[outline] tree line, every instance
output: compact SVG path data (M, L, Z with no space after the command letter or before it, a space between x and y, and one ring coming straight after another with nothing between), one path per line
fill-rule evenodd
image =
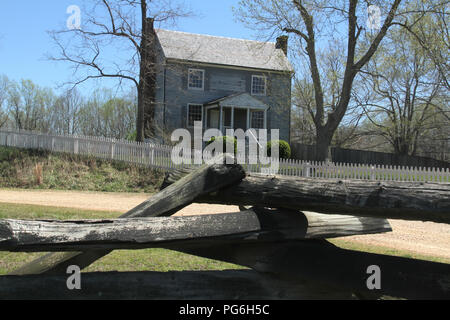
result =
M87 97L82 95L76 88L65 90L61 93L56 93L53 89L40 86L31 80L13 81L3 74L0 78L0 127L4 127L22 130L33 130L47 133L94 136L101 136L119 139L135 138L136 112L137 99L134 91L120 95L109 89L98 89Z

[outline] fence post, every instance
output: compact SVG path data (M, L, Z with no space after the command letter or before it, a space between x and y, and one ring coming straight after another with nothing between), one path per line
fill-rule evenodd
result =
M154 146L152 146L151 151L151 158L150 162L152 165L156 165L154 158L155 149Z
M308 178L310 177L309 162L306 162L304 165L304 169L303 167L304 172L304 176Z
M110 157L113 161L114 158L115 148L115 143L116 142L112 141L110 143Z
M77 138L75 138L74 141L74 149L73 151L75 155L76 153L76 156L79 152L79 142Z

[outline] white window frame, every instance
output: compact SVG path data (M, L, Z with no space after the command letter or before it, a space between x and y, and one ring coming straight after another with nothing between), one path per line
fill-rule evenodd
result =
M204 91L205 77L205 70L203 69L199 69L189 68L188 71L188 75L187 79L188 83L188 89L191 90L195 90ZM201 88L195 87L191 87L190 84L190 75L192 71L195 72L201 72L202 74L202 86Z
M194 128L193 124L192 127L189 122L189 117L190 107L193 106L200 106L201 108L201 116L202 128L203 126L203 118L204 108L203 104L193 103L188 103L187 108L187 122L186 124L187 128Z
M266 112L265 110L261 110L257 109L259 110L250 110L250 128L255 129L266 129ZM254 128L253 125L253 114L258 112L261 113L262 113L263 117L262 118L262 128Z
M267 92L267 77L263 75L252 75L251 84L251 95L260 96L266 96ZM264 93L254 93L254 86L253 88L254 82L254 78L260 78L264 79Z

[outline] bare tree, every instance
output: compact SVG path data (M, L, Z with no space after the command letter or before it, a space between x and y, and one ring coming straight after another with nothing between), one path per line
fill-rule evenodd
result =
M310 109L316 129L316 143L318 160L325 160L329 154L328 150L334 134L347 113L351 101L353 84L363 67L370 61L388 32L395 25L408 20L412 11L405 5L401 6L402 0L379 1L337 0L269 0L241 0L239 7L236 12L240 20L252 27L266 34L272 34L284 32L295 35L301 53L305 54L309 74L314 90L314 103ZM324 49L335 45L339 46L339 67L332 71L321 56ZM381 13L379 29L375 20L372 24L365 24L368 19L367 9L369 4L377 5ZM325 78L330 71L335 73L336 83L331 87L327 85ZM432 11L434 4L429 0L428 6L421 9L423 16ZM375 27L367 29L367 25ZM332 94L338 91L338 95Z
M6 111L6 106L5 106L7 99L9 82L8 78L6 76L2 75L1 77L0 75L0 127L4 126L7 123L8 119L8 115Z
M7 105L8 112L14 125L18 129L48 131L47 112L50 108L49 106L53 103L54 96L52 90L47 88L42 88L34 83L30 80L23 80L18 84L14 82L10 82L8 90Z
M358 98L360 104L377 134L385 138L391 145L395 153L406 155L416 155L420 141L430 130L439 129L450 126L450 110L448 106L448 94L440 72L424 49L416 42L410 34L398 30L387 37L385 45L380 49L364 71L364 80L367 84L366 93L364 99ZM441 114L440 121L437 121L436 114Z
M156 67L155 36L154 28L156 24L175 22L177 18L186 16L190 14L182 3L178 3L174 0L97 0L94 5L83 10L83 25L79 28L49 32L59 49L59 54L50 57L51 60L68 62L73 65L77 79L70 82L75 86L88 80L103 78L115 79L121 84L124 80L132 82L136 88L138 98L136 127L137 131L137 140L142 141L153 134L153 124L155 97ZM111 59L110 55L115 52L119 53Z
M420 1L416 0L410 5L409 10L413 18L409 19L405 18L394 23L410 34L417 43L423 49L426 56L434 65L440 74L440 78L444 86L449 90L450 88L449 78L450 74L450 30L448 25L449 21L449 15L450 1L438 1L431 5L432 1ZM433 14L426 14L431 12Z
M316 140L316 128L314 120L315 116L315 107L314 86L312 82L308 77L304 78L297 77L294 86L292 100L293 105L292 120L293 125L292 128L294 139L301 137L302 143L310 144L314 144ZM339 100L340 90L340 79L339 74L343 73L343 66L340 60L341 49L338 44L324 49L320 54L320 58L324 65L327 72L323 74L322 84L327 97L327 104L333 106ZM359 110L357 104L349 104L345 117L341 121L333 136L332 145L339 147L345 147L360 139L361 134L360 130L357 130L363 117L364 113Z
M58 97L51 108L50 113L50 127L52 132L59 134L75 134L79 132L79 113L83 105L83 98L80 94L76 88L66 91Z
M96 90L90 97L84 99L80 109L77 113L76 119L77 123L77 133L89 136L101 136L119 139L123 139L128 137L134 133L135 129L136 109L137 101L135 92L133 91L125 95L118 96L114 94L112 90L108 89Z

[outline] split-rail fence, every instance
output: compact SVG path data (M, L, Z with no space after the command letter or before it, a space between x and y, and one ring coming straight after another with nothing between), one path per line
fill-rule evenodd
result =
M11 299L216 299L374 299L390 297L412 299L450 299L450 264L340 249L326 239L356 235L390 232L389 218L450 223L450 184L429 182L339 180L255 174L248 172L229 155L219 155L216 164L205 164L199 167L173 170L167 175L160 192L116 219L65 221L0 219L0 250L14 252L51 252L0 278L0 298ZM107 273L82 273L80 290L69 290L67 286L67 271L72 265L82 269L116 249L140 249L154 247L165 248L204 257L233 263L249 268L245 270L159 273L151 272ZM223 214L182 217L170 217L176 212L193 202L235 205L240 206L240 212ZM379 283L373 282L373 272L378 272Z

